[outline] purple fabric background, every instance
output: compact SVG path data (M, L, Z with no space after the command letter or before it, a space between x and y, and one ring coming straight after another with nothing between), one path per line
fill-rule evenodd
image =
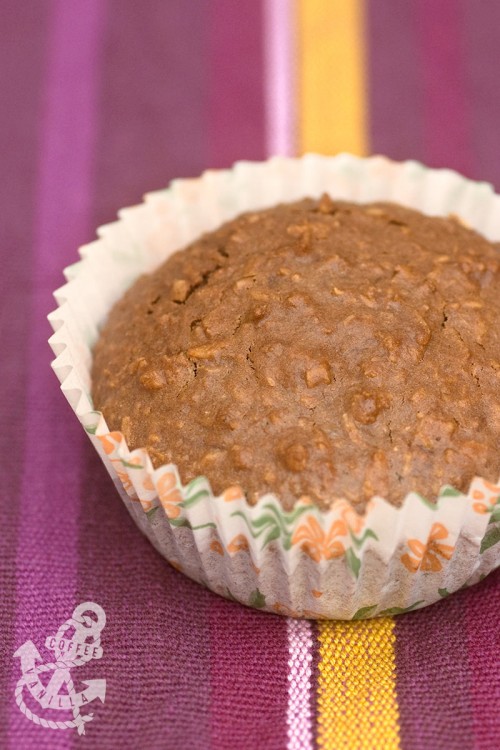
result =
M238 159L265 158L262 3L227 0L148 0L147 5L130 0L3 0L0 48L2 174L0 366L2 387L0 446L2 533L0 540L0 748L206 748L284 748L286 744L287 658L286 621L221 600L172 570L141 537L64 400L50 368L46 314L54 307L51 292L63 283L62 268L76 259L76 247L93 239L96 225L113 220L119 207L139 202L144 191L162 187L173 177L196 175L208 167L226 166ZM453 166L500 186L499 4L444 0L407 3L376 0L366 4L371 150L399 158L416 157L434 165ZM500 578L497 573L474 589L397 621L397 678L403 748L496 748L500 729L497 709L500 687L498 669ZM86 665L85 679L107 679L106 703L97 705L86 736L41 729L25 719L13 701L20 665L11 655L27 638L39 645L86 599L100 603L107 613L103 659Z

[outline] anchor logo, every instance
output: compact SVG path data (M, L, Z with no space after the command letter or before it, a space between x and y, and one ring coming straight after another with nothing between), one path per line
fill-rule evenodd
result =
M54 659L47 663L42 663L42 658L37 648L31 640L26 641L14 654L20 661L22 675L16 684L15 695L16 703L24 715L31 721L46 728L65 729L77 728L78 734L85 734L85 725L93 719L93 713L81 714L81 708L98 698L103 704L105 699L106 680L98 679L83 681L84 688L77 693L70 671L93 659L101 659L103 652L100 642L100 635L106 623L105 611L97 603L85 602L76 607L71 617L62 624L55 635L47 636L44 646L54 653ZM29 693L43 710L72 712L73 719L61 721L35 714L26 704L25 699Z

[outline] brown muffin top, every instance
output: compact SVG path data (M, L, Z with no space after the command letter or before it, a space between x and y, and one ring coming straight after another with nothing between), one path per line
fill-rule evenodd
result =
M146 447L155 465L177 463L184 483L203 473L217 494L232 484L241 485L251 503L266 492L275 492L287 510L303 495L325 509L337 498L345 497L360 511L373 495L381 495L397 506L412 489L433 500L444 483L465 491L475 474L496 482L500 472L500 280L498 247L453 219L432 218L394 204L355 205L324 196L241 216L171 256L154 274L142 276L113 308L94 351L93 399L112 430L122 430L130 448Z

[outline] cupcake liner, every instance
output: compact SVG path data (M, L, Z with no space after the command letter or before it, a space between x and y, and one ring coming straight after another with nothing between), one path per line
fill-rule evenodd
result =
M101 457L133 519L159 552L176 568L217 593L256 608L290 616L320 619L355 619L400 613L423 607L481 579L500 564L500 487L476 476L466 494L446 485L435 504L412 492L397 509L380 497L372 498L363 516L358 515L347 501L339 498L327 513L300 500L291 512L285 512L275 496L267 494L251 507L240 487L230 487L215 497L207 479L202 476L183 486L176 467L170 463L155 470L145 450L130 451L121 432L110 432L103 415L93 409L90 378L92 351L100 328L112 306L140 274L153 270L171 253L241 213L328 192L334 198L361 202L392 200L432 215L455 214L491 240L500 240L500 199L488 184L471 182L449 170L430 170L415 162L396 163L382 157L363 159L344 154L332 158L310 154L298 159L275 158L263 163L240 162L232 170L206 171L199 179L177 180L167 189L147 195L142 205L121 210L118 221L98 229L98 240L80 249L81 260L65 270L67 283L54 293L59 307L48 317L55 332L49 342L56 356L53 365L67 399Z

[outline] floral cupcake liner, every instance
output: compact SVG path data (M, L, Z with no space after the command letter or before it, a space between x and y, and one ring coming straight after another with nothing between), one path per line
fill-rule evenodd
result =
M401 613L428 605L462 587L476 583L500 564L500 486L475 477L466 494L445 486L435 504L412 492L397 509L380 497L374 497L361 517L346 500L338 499L327 513L301 500L291 512L285 512L275 496L267 494L252 506L246 501L243 489L234 485L215 497L207 479L201 476L184 486L173 464L155 470L145 450L130 451L121 432L110 432L103 415L93 409L90 388L91 351L111 306L140 274L153 270L171 253L238 214L327 192L334 198L358 201L392 200L433 215L455 214L492 240L500 239L500 199L487 184L471 182L448 170L430 170L415 162L397 163L381 157L362 159L343 154L336 157L308 155L298 159L275 159L262 163L238 163L232 170L208 171L198 179L175 181L168 189L149 194L142 205L121 211L118 222L99 228L99 240L81 249L82 260L64 271L69 282L54 294L59 306L49 317L55 332L49 341L56 356L53 366L68 400L106 466L130 514L158 551L177 569L221 595L260 609L296 617L354 619Z

